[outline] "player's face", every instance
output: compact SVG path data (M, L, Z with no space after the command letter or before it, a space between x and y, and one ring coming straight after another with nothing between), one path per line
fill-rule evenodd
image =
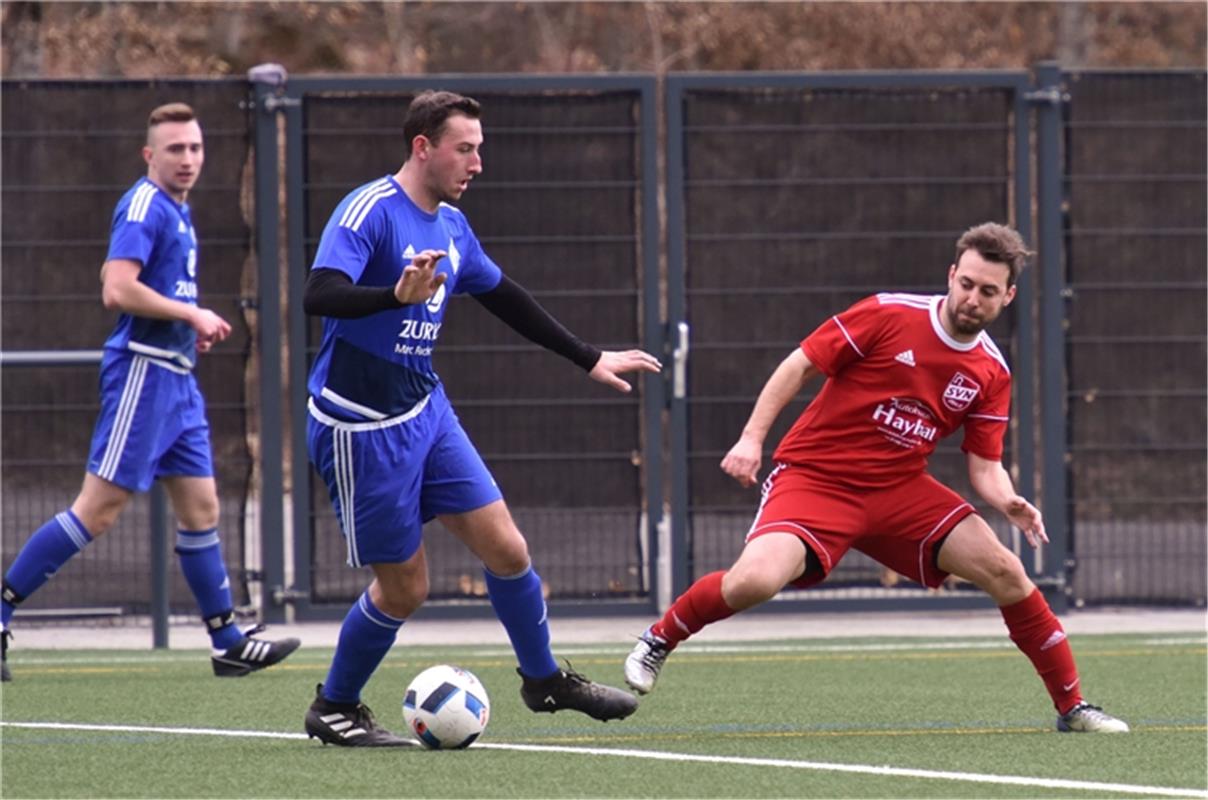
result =
M949 332L961 339L971 339L995 321L1015 296L1016 286L1008 287L1009 267L1005 264L988 261L975 250L968 250L962 254L959 262L950 268L949 279L949 292L944 305L944 323Z
M480 148L483 142L483 135L480 121L461 114L454 114L447 119L437 142L428 142L423 151L426 156L424 160L427 187L438 202L456 202L466 190L471 180L483 170Z
M178 202L182 201L198 179L204 162L204 145L200 127L196 119L186 122L164 122L150 129L147 144L143 149L143 156L148 166L148 178L175 198Z

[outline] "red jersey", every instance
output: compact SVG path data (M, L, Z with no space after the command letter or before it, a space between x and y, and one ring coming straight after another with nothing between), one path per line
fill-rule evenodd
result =
M946 296L883 293L865 299L823 323L800 344L804 353L828 378L822 389L781 441L772 458L777 462L806 467L849 485L880 488L913 477L925 470L926 462L940 440L964 425L963 450L991 460L1001 459L1010 403L1010 372L998 348L984 330L973 342L961 343L945 332L938 315Z

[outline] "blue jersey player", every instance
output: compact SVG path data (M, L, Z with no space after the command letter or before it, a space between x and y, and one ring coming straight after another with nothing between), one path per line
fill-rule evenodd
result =
M101 274L104 307L121 312L118 323L104 345L100 376L101 401L82 490L71 506L51 518L28 539L4 576L2 608L3 680L11 680L7 657L10 622L16 607L94 539L110 530L135 491L146 491L157 478L165 486L180 526L175 543L184 576L198 604L213 645L212 669L220 677L241 676L279 662L299 646L298 639L260 640L235 625L229 578L222 556L217 528L219 508L205 407L192 372L196 357L230 335L231 325L216 313L197 304L198 244L186 199L204 163L203 134L190 106L173 102L151 111L143 154L148 170L120 199L113 215L108 253Z
M375 577L344 618L333 662L305 718L305 732L325 743L347 746L395 746L409 743L377 725L359 695L392 644L401 625L426 599L429 581L421 526L435 517L483 562L490 602L509 636L518 660L523 702L534 711L576 710L600 720L625 718L637 708L633 695L559 668L552 654L540 579L531 563L526 540L517 528L488 469L463 430L431 363L451 294L469 294L521 334L582 366L592 378L629 392L621 373L660 370L659 361L643 351L602 352L573 336L487 256L462 213L451 205L482 170L479 104L452 92L428 92L414 98L403 125L405 157L401 170L354 189L335 209L322 235L304 297L306 312L324 317L323 340L309 377L308 439L311 459L326 483L345 538L349 565L370 567Z

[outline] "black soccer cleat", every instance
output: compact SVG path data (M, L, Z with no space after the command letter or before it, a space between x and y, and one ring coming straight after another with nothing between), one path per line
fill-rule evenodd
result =
M213 655L211 659L214 675L221 677L240 677L271 666L283 660L299 647L301 641L293 637L274 641L253 638L252 634L264 631L264 625L260 624L245 630L243 639L220 655Z
M0 631L0 682L8 682L12 680L12 676L7 661L8 642L12 635L9 630L4 629Z
M326 699L322 693L322 683L316 687L316 696L306 714L304 723L305 731L310 738L317 738L324 744L351 747L395 747L412 745L412 741L395 735L377 724L370 709L362 703L337 703Z
M521 698L529 709L535 712L555 712L565 709L575 710L601 721L626 718L637 710L638 702L634 696L622 690L593 682L571 669L568 661L567 668L546 679L535 679L527 677L518 668L517 673L522 677Z

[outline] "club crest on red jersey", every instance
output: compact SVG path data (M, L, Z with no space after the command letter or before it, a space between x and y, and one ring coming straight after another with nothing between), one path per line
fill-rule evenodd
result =
M979 392L981 387L971 379L958 371L952 377L944 391L942 402L947 409L954 412L961 412L968 408Z

